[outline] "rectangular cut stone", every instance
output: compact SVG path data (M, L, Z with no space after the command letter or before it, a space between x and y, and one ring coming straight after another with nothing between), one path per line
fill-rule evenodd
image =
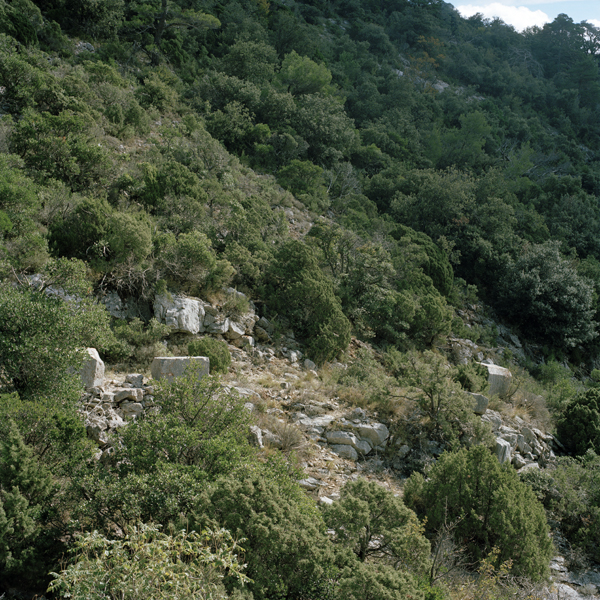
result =
M87 356L81 370L81 376L82 382L87 391L95 387L103 386L105 369L104 364L95 348L87 348L86 351Z
M153 379L161 379L165 378L171 381L175 378L183 375L188 367L192 368L199 378L209 374L210 370L210 362L208 357L155 357L151 366L151 372Z

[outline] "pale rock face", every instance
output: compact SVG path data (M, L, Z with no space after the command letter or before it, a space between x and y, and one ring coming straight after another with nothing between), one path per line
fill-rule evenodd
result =
M358 458L358 453L353 447L348 445L335 444L331 446L331 450L337 454L342 458L345 458L356 461Z
M134 388L142 388L143 386L143 375L141 374L128 374L126 377L126 382L130 383Z
M238 339L245 335L245 326L231 320L229 322L228 330L224 334L227 339L232 340Z
M204 320L205 312L204 307L198 300L177 296L164 295L157 295L154 301L154 314L156 319L172 328L173 331L180 331L195 334L204 332Z
M383 423L373 423L371 424L361 424L355 425L355 429L360 437L368 441L374 448L382 445L389 436L389 430Z
M119 390L115 392L114 396L113 401L117 403L121 402L125 400L131 400L135 402L140 402L143 398L144 394L142 389L138 388L129 388L127 389Z
M229 330L230 326L230 322L228 318L225 318L224 321L215 321L207 326L207 332L211 334L220 334L225 335Z
M496 395L503 397L508 393L512 379L512 374L508 369L492 364L478 363L483 365L488 371L488 380L490 388L489 392L491 396Z
M143 413L144 409L141 403L137 402L125 402L121 405L121 409L126 420L139 418Z
M199 378L209 374L210 368L210 360L206 357L156 357L153 361L151 367L152 378L157 380L165 378L171 381L175 378L182 376L190 364L197 374Z
M260 448L264 447L262 432L260 428L255 425L249 427L248 437L249 443L253 446Z
M348 445L353 446L358 441L354 434L342 431L331 431L326 433L326 438L329 444Z
M489 399L482 394L472 393L468 394L474 399L473 406L473 411L475 414L482 415L485 413L489 404Z
M509 442L501 438L496 438L496 454L498 461L502 464L506 462L511 462L511 446Z
M102 386L104 382L104 377L105 369L104 364L95 348L87 348L86 351L88 356L83 365L81 371L81 376L84 387L88 390L93 388Z

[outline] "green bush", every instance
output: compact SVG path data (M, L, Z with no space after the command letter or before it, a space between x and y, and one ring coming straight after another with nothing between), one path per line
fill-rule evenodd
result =
M430 533L437 531L446 523L454 524L456 540L461 540L471 558L479 561L491 552L495 546L499 549L499 562L512 559L512 573L537 580L546 576L553 549L543 507L529 487L522 483L513 467L509 464L501 465L488 449L482 446L476 446L454 453L444 453L428 474L427 481L420 473L413 474L405 485L404 498L407 505L414 510L421 519L426 518L426 530Z
M50 591L57 592L60 597L76 600L103 600L108 597L132 600L224 600L228 597L220 583L224 575L243 583L248 579L243 573L244 566L239 563L236 553L241 551L237 544L244 540L234 541L227 530L194 532L181 531L166 533L160 532L160 526L142 523L126 531L124 536L110 540L97 532L78 534L72 551L73 563L60 573L52 573L54 578L49 587Z
M78 371L84 358L83 347L95 347L101 350L112 336L108 325L109 319L104 307L95 302L91 296L80 295L77 299L65 300L57 296L52 296L39 289L13 287L10 283L0 284L0 389L7 392L16 391L24 398L51 396L62 402L72 401L79 397L82 387ZM58 261L59 266L69 267L78 261ZM73 291L57 282L56 285L68 293Z
M498 304L500 309L519 326L527 335L556 347L567 349L592 340L597 334L595 330L593 298L593 286L590 281L580 276L569 260L560 256L560 242L547 242L549 243L528 246L517 260L508 264L499 285L498 294Z
M246 575L252 579L249 588L256 600L279 598L298 600L305 598L327 598L325 591L333 587L331 577L335 572L333 547L329 541L323 521L314 503L305 496L296 484L290 485L285 476L278 479L257 475L252 477L221 480L199 500L194 516L190 520L190 525L198 530L207 527L224 527L230 531L235 539L244 538L245 560L247 564ZM231 588L235 582L226 580L226 584Z
M190 342L188 345L188 354L191 356L203 356L209 358L210 362L210 372L226 374L231 363L231 356L226 342L209 337L204 338Z
M141 473L152 471L159 462L163 462L189 466L209 477L226 474L253 454L247 440L247 429L250 417L242 399L234 392L226 392L217 377L208 375L200 378L191 370L170 382L163 381L155 382L155 402L160 408L159 412L147 414L144 419L131 424L123 433L127 459L133 471Z
M350 340L350 323L343 313L338 299L335 295L333 286L321 270L314 253L309 247L298 241L291 241L281 247L265 277L264 295L271 310L290 320L296 332L306 340L308 353L315 362L322 363L333 358L342 350L346 348Z
M564 412L557 425L557 433L558 437L568 451L580 455L584 454L589 448L599 453L600 449L600 389L593 388L578 394L567 403Z
M334 542L351 550L361 562L373 562L392 565L395 569L423 574L427 569L430 552L430 544L423 535L421 526L414 512L406 507L401 499L377 483L361 479L354 482L349 482L341 489L341 499L323 510L323 516L328 528L335 531Z
M544 506L550 518L554 520L570 544L583 550L597 562L600 558L600 548L598 544L600 533L600 457L593 450L588 450L583 456L575 458L567 457L560 457L555 469L530 470L522 475L523 482L530 486L539 500Z
M48 567L46 554L49 546L49 540L44 536L52 511L52 498L56 491L49 471L39 462L32 449L26 445L15 423L10 421L8 434L0 444L0 585L12 582L22 584L26 581L37 584L36 579L44 577Z

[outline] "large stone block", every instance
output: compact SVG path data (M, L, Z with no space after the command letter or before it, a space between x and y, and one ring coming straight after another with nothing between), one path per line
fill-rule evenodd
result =
M497 365L493 365L482 363L478 363L483 365L488 371L489 395L497 395L501 397L505 396L509 391L512 380L512 373L507 369Z
M380 446L389 436L389 430L383 423L373 423L371 424L362 424L354 425L354 427L360 437L368 441L374 447Z
M205 313L204 308L200 301L195 299L164 294L156 296L154 303L154 314L156 319L172 328L175 331L185 332L194 334L201 333L205 331L203 322Z
M485 413L489 404L489 399L482 394L474 393L468 393L473 399L473 413L480 415L486 414Z
M105 366L96 349L92 348L86 348L87 356L81 370L81 377L84 387L89 390L95 387L99 387L103 385L104 381Z
M175 378L183 375L188 367L192 368L199 378L209 374L210 370L210 362L208 357L155 357L151 366L151 372L153 379L157 380L165 378L171 381Z
M512 451L511 444L507 441L501 438L496 438L496 454L498 461L502 464L506 462L511 462L512 455Z

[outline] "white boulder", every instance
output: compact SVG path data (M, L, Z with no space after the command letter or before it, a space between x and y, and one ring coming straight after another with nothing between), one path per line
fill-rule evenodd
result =
M96 349L92 348L87 348L86 350L87 356L81 370L81 376L82 382L87 391L95 387L99 387L103 385L104 381L105 366Z
M173 331L185 332L195 334L204 332L204 326L203 322L205 313L204 308L200 301L195 299L178 296L172 296L168 294L157 295L154 301L154 314L156 319L172 328Z

